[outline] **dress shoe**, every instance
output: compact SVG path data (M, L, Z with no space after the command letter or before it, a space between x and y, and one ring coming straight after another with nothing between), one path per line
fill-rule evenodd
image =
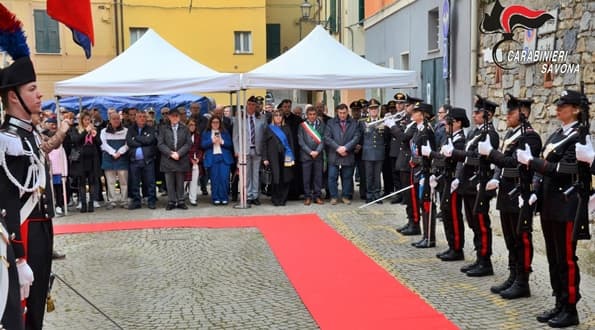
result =
M169 210L167 211L175 209L176 205L177 204L169 203L168 203L166 207L166 210Z
M397 232L399 232L399 233L408 228L409 227L409 223L407 223L402 226L398 228L397 227Z
M344 204L349 205L351 204L351 200L348 198L344 197L343 196L342 201Z
M80 213L87 213L87 206L84 202L82 206L81 204Z
M148 208L153 210L156 209L156 205L154 203L150 203L149 205L148 203Z
M536 320L541 323L546 323L550 320L552 319L559 314L562 310L562 305L557 303L555 307L552 309L544 311L538 315L536 316Z
M253 206L254 205L261 205L261 203L258 198L254 199L252 201Z
M407 236L420 235L421 233L421 231L419 225L412 224L414 225L410 225L405 229L400 232L403 235Z
M418 242L414 245L413 246L417 248L431 248L436 246L434 245L436 245L434 241L430 241L426 238L424 238L424 239Z
M52 259L55 260L60 260L65 258L66 256L65 254L58 252L54 250L52 253Z
M197 203L195 202L190 202L190 205L193 206L197 206Z
M379 201L377 201L376 204L383 204L383 201L381 200Z
M332 205L337 205L338 202L336 198L331 198L330 203Z
M304 201L304 205L308 206L311 205L312 201L311 198L306 198Z
M390 204L397 204L401 203L402 199L403 198L400 198L396 197L398 198L393 198L390 202Z
M579 320L575 305L567 305L562 308L561 312L547 322L550 327L557 328L562 328L577 325L579 324Z
M500 292L500 296L505 299L515 299L527 297L531 296L530 288L528 282L522 279L517 278L509 288Z
M443 255L439 258L443 261L455 261L464 260L464 254L462 250L456 251L457 250L452 250L445 254Z
M498 285L492 286L490 289L491 292L497 294L501 293L501 292L506 290L511 287L514 282L516 278L516 270L512 270L514 271L510 271L509 276L504 282Z
M324 202L320 197L315 199L315 203L319 205L324 205Z
M177 206L178 210L179 209L187 210L188 208L188 206L184 203L178 203Z
M460 271L464 273L466 273L471 269L475 268L479 263L479 260L476 260L476 261L470 264L464 266L460 268Z
M491 262L480 262L477 266L471 269L466 272L467 276L472 277L480 277L489 276L494 274L493 269Z
M87 205L87 212L94 212L95 204L97 202L88 202Z
M437 259L438 258L441 258L441 256L448 254L451 250L450 248L444 251L442 251L436 254Z
M372 202L374 200L370 199L365 199L365 203L367 204Z
M140 209L141 207L141 205L139 204L138 204L133 203L129 204L128 208L129 210ZM153 205L154 207L154 204Z

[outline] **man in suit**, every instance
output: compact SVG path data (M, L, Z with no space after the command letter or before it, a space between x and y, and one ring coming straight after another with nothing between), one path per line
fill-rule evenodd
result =
M158 148L162 156L161 160L160 169L164 173L167 187L168 203L165 210L171 210L175 208L184 209L188 208L184 202L184 174L190 170L190 165L187 156L192 144L190 133L186 126L180 122L179 109L171 109L168 116L170 126L161 126L158 138Z
M355 147L360 139L360 132L358 123L348 116L348 106L344 104L338 104L335 110L337 116L329 121L325 130L325 146L327 147L328 163L328 186L331 196L331 204L336 205L338 201L338 176L341 175L342 189L342 201L346 204L350 205L353 195L353 175L355 162L354 153Z
M300 146L300 155L302 166L303 185L305 198L304 205L310 205L313 201L317 204L325 204L321 197L323 169L323 153L324 143L323 139L325 126L321 119L317 118L317 111L311 106L307 109L306 116L306 120L299 125L298 132L298 143Z
M264 120L256 113L257 105L257 99L254 95L247 99L246 110L246 122L244 135L246 134L244 149L247 164L246 171L246 193L248 204L255 205L260 205L259 194L260 181L259 172L262 159L263 143L263 137L266 124ZM233 125L233 142L237 159L240 145L239 136L239 126L236 118Z

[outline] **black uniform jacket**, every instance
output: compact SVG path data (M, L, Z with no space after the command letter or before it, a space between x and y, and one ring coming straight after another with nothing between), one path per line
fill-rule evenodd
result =
M396 161L396 170L401 171L409 172L411 169L409 162L411 158L411 154L410 141L417 129L415 124L408 119L404 121L396 125L391 128L391 132L392 136L396 137L399 142L399 148L398 155Z
M540 136L529 126L526 130L524 136L521 133L521 126L510 130L505 135L501 151L494 149L489 155L489 160L497 166L493 178L499 180L499 184L497 202L497 209L505 212L518 213L519 209L516 195L511 197L507 194L516 187L519 181L519 173L518 168L519 164L516 159L516 151L519 147L523 149L527 143L533 156L537 158L542 146Z
M548 138L543 147L542 154L542 158L535 158L529 162L530 168L534 170L538 179L541 175L542 179L538 193L538 200L541 199L540 207L538 209L543 220L548 221L573 222L578 205L578 198L576 194L572 194L567 197L563 194L575 181L573 172L573 167L576 162L575 145L578 141L578 122L565 131L561 129L557 130Z
M31 193L25 193L21 196L19 190L8 178L4 170L0 170L0 183L2 183L0 191L0 210L6 210L6 224L9 235L15 235L11 238L11 242L16 258L24 257L25 253L21 235L20 210L31 195ZM16 147L26 151L31 151L38 157L45 157L40 150L35 135L37 135L40 142L41 138L30 124L6 115L5 121L0 128L0 134L11 136L17 138L15 141L21 140L22 145ZM45 189L41 189L41 193L40 200L29 216L28 218L42 219L43 218L50 219L54 216L53 203L53 195L51 191L52 180L49 169L49 163L46 159L45 164L45 173L46 181ZM9 148L5 156L7 167L11 174L22 185L25 183L28 169L31 164L30 157L25 155L10 155L13 148ZM33 150L24 142L28 141Z
M479 155L477 149L478 144L483 138L481 137L483 128L483 124L481 128L476 128L469 132L466 141L465 151L454 149L452 156L457 162L463 162L462 170L457 173L457 177L460 181L458 190L461 195L471 195L475 196L477 193L477 185L479 182L479 178L475 175L479 164ZM493 127L492 123L488 123L487 129L493 149L497 149L499 145L499 136ZM475 176L473 180L470 179Z

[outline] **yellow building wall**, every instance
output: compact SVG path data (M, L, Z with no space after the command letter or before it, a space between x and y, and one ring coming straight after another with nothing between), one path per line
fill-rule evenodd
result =
M111 1L92 1L92 12L94 20L95 40L95 45L92 49L92 56L88 61L85 57L83 49L72 41L72 31L60 23L59 29L61 54L36 54L33 11L39 9L46 10L46 0L33 1L3 0L2 3L22 21L31 53L31 57L36 69L38 84L45 100L53 98L54 82L66 79L83 74L94 69L110 60L115 56L114 39L114 31Z
M208 0L194 1L191 9L189 0L124 0L123 4L124 14L124 41L127 48L130 44L130 28L151 28L174 46L195 60L217 71L238 73L250 71L266 62L266 28L265 19L266 15L265 0ZM253 54L234 54L234 31L252 31ZM214 97L218 103L225 104L229 103L229 94L212 94L202 94ZM253 94L264 95L264 90L248 91L248 95Z
M315 26L312 21L304 20L301 19L301 10L300 6L303 2L303 0L266 0L266 24L280 24L281 53L291 48L300 41L300 28L301 30L301 38L305 37ZM316 4L314 1L311 11L311 15L315 13Z

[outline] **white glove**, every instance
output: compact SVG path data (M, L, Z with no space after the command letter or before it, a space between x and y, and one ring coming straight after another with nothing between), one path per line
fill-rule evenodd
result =
M480 155L487 156L489 155L493 148L491 144L491 141L489 133L487 136L486 134L486 138L484 141L480 141L478 144L478 151Z
M529 205L533 205L537 201L537 197L533 192L530 196L529 201L528 200Z
M588 207L589 211L590 214L595 211L595 192L594 194L590 196Z
M391 128L396 125L396 123L394 119L394 118L390 117L392 118L385 118L384 121L384 125L389 128Z
M451 157L454 149L454 148L451 137L448 139L448 143L442 146L440 153L443 155L446 157Z
M525 144L525 148L523 149L518 148L516 152L517 154L517 161L522 164L524 165L528 165L529 163L533 158L531 151L528 145L529 144Z
M435 175L431 175L429 179L429 182L431 189L435 189L437 187L438 183L438 182Z
M491 179L486 183L486 187L485 189L489 191L490 190L494 190L498 188L499 186L499 181L495 179Z
M518 207L519 209L523 207L524 205L524 201L522 197L522 196L519 195L518 198Z
M31 284L34 280L33 272L27 262L23 262L18 264L17 263L18 279L19 277L20 288L21 300L28 298Z
M590 136L588 135L586 139L586 144L576 143L575 145L576 159L579 161L587 163L591 165L595 156L595 152L594 152Z
M451 183L450 191L451 195L456 189L457 191L457 189L459 185L459 179L455 178Z
M426 157L430 156L430 154L432 150L429 141L427 141L426 145L422 145L421 150L421 154Z

